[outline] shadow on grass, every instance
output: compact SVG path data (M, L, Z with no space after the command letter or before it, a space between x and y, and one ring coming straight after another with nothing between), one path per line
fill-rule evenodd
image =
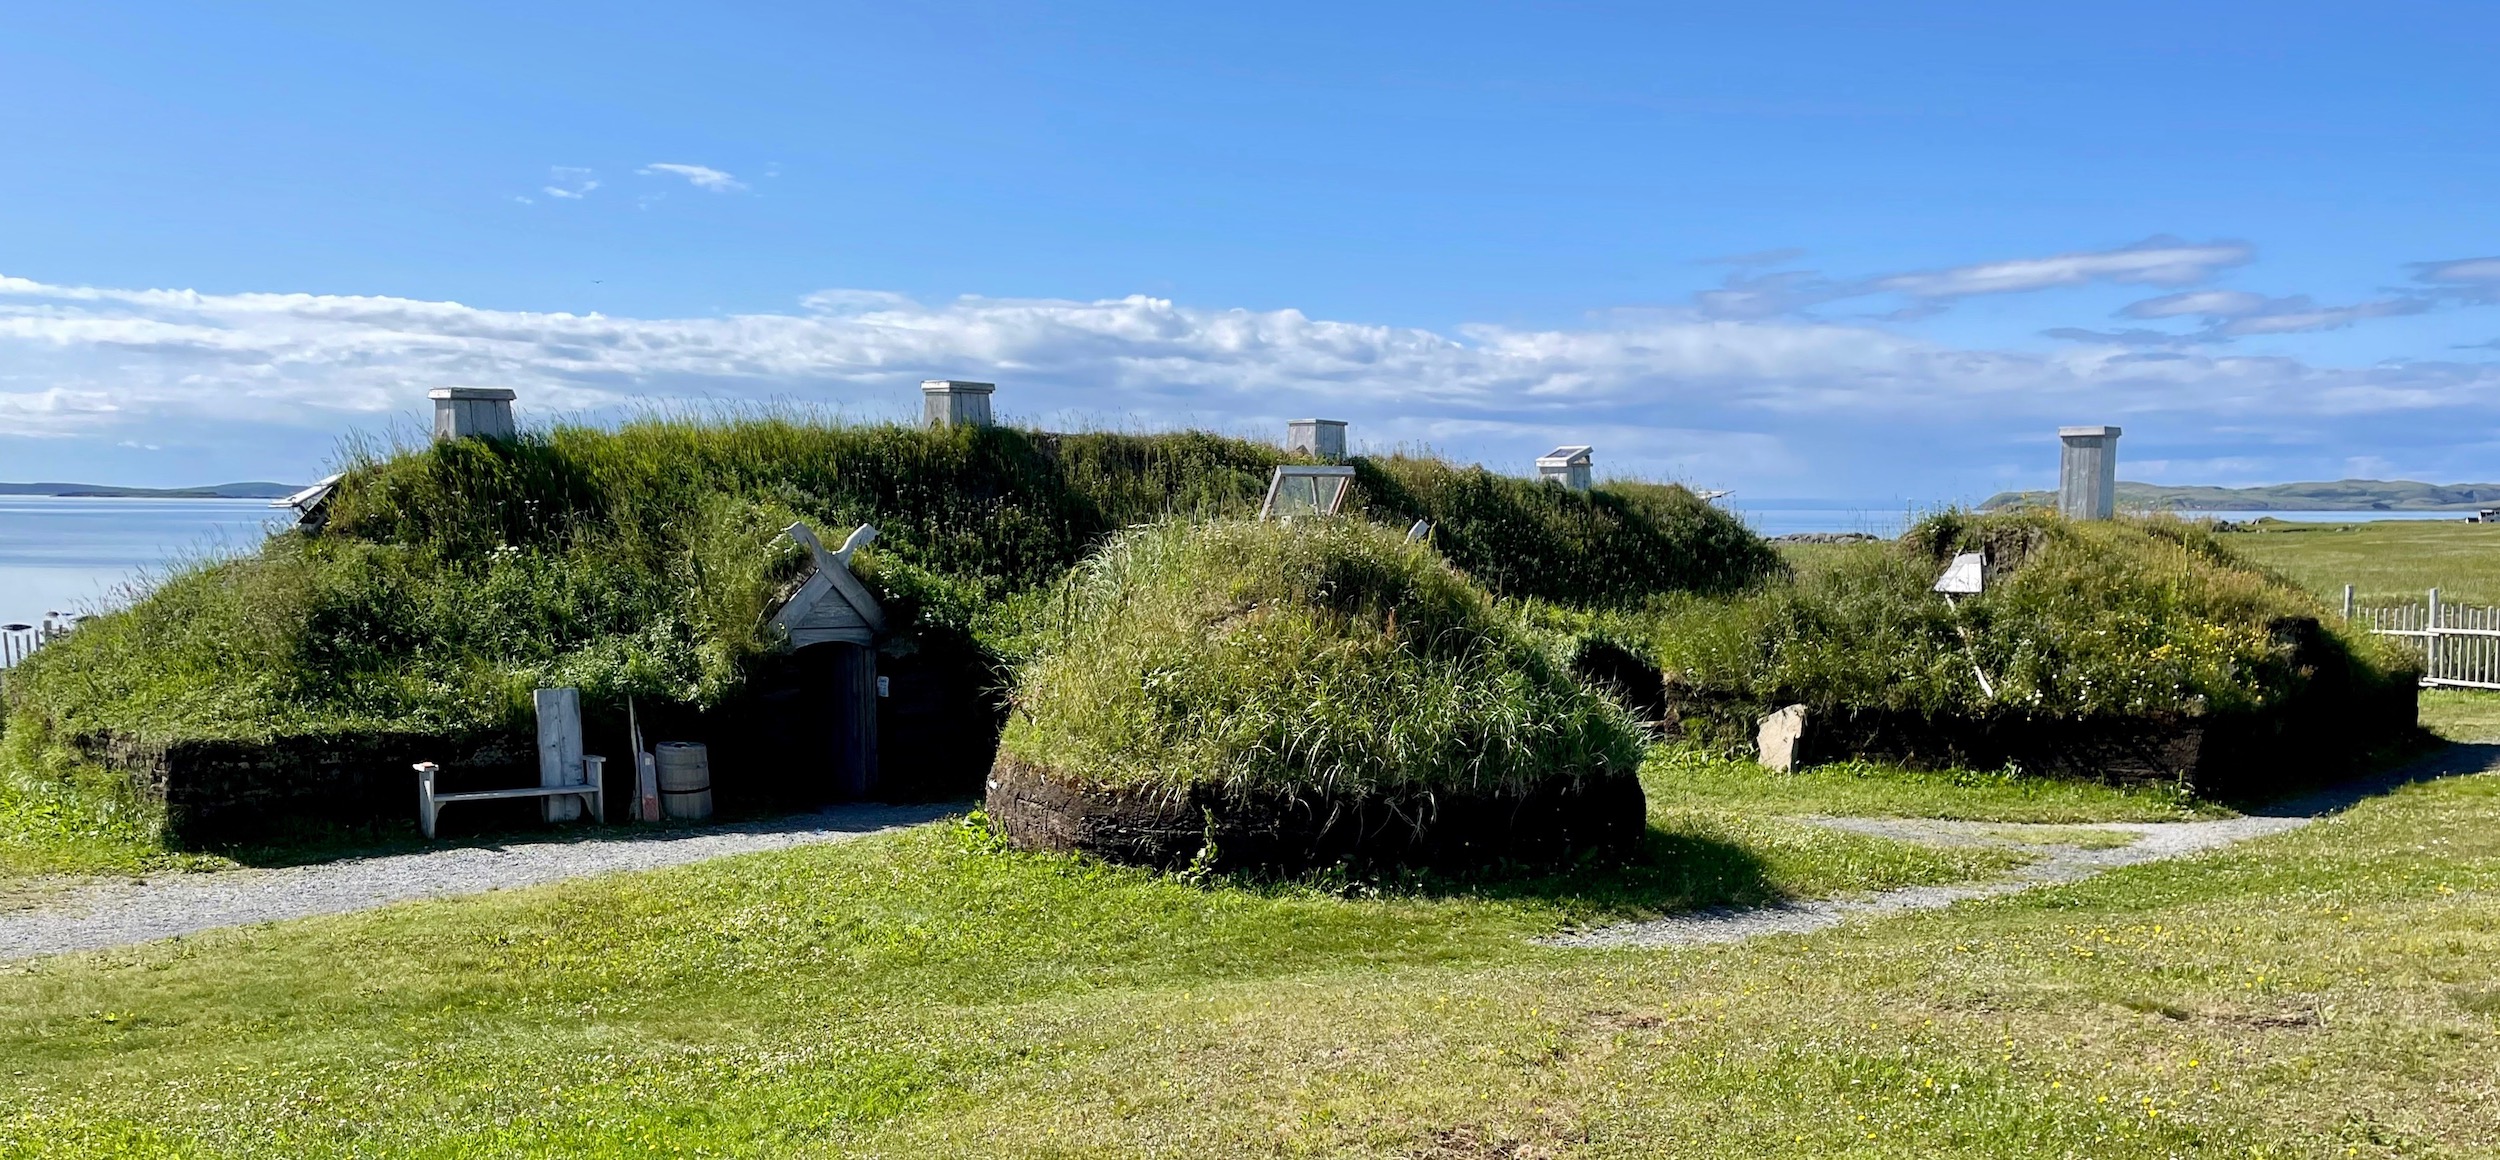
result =
M2311 816L2340 811L2408 785L2485 772L2500 766L2500 743L2447 743L2425 733L2426 740L2414 748L2389 754L2377 769L2331 785L2309 788L2264 801L2232 804L2249 815L2282 817Z
M459 849L496 849L619 841L660 842L719 834L766 834L825 831L862 832L943 818L970 809L970 802L904 804L856 803L832 807L820 812L725 815L704 821L637 824L575 822L547 823L482 811L463 824L447 814L437 840L425 840L412 822L297 823L254 842L197 847L184 852L215 855L252 868L278 868Z
M1316 889L1346 897L1404 897L1437 900L1461 899L1548 905L1575 919L1643 917L1714 906L1762 904L1787 897L1771 880L1769 867L1757 853L1739 844L1714 838L1651 828L1646 829L1637 848L1626 855L1584 857L1561 867L1500 861L1461 871L1343 865L1291 875L1238 872L1206 875L1205 884L1261 891Z
M1627 857L1587 859L1562 867L1496 863L1464 871L1337 868L1293 876L1224 875L1212 881L1254 889L1321 889L1350 896L1398 896L1538 903L1553 906L1576 919L1652 916L1719 906L1759 905L1787 900L1762 857L1744 845L1704 836L1652 828L1646 830L1639 848ZM2339 811L2412 784L2500 769L2500 743L2453 744L2424 733L2416 742L2383 752L2370 771L2321 786L2315 782L2265 799L2225 802L2250 816L2304 817Z

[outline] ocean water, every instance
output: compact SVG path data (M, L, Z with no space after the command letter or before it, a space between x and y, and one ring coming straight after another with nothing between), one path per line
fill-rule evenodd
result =
M1787 501L1764 501L1757 506L1738 501L1727 504L1755 533L1768 537L1807 532L1859 532L1889 538L1901 534L1915 519L1947 505L1899 502ZM2471 513L2459 511L2219 511L2178 513L2184 518L2244 521L2267 518L2296 522L2348 523L2387 520L2462 520Z
M1758 534L1767 537L1809 532L1857 532L1888 538L1899 535L1913 520L1940 505L1923 505L1906 502L1790 501L1772 500L1750 505L1740 498L1720 502Z
M273 527L284 526L291 513L269 508L265 500L67 498L0 496L0 623L35 623L48 612L83 613L120 605L180 562L252 550Z

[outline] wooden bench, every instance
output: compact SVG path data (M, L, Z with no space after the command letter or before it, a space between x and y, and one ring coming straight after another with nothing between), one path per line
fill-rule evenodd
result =
M579 796L583 799L590 817L596 821L604 821L603 757L586 755L583 759L585 780L582 784L559 786L541 786L455 793L438 793L434 785L440 767L434 762L417 763L414 767L419 776L421 830L428 841L435 837L439 812L443 805L455 802Z

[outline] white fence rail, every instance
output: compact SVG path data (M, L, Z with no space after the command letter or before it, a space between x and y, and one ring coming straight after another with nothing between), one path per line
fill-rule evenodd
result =
M32 625L17 623L0 624L0 670L11 668L22 661L39 647L66 634L74 623L73 619L56 614L47 616L40 624Z
M2428 590L2426 603L2376 607L2355 607L2352 586L2345 586L2344 613L2347 620L2359 620L2375 634L2400 639L2412 644L2424 662L2422 685L2500 690L2500 609L2443 602L2437 589Z

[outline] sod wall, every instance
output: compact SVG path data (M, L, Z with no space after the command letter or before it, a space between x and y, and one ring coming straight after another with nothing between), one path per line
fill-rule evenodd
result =
M1267 787L1174 786L1148 783L1114 786L1088 785L1002 755L988 780L984 810L1000 833L1024 848L1089 854L1114 862L1171 869L1195 865L1215 869L1290 873L1326 865L1429 867L1457 871L1506 861L1548 865L1584 856L1619 856L1631 853L1646 825L1646 804L1636 776L1551 781L1522 791L1410 787L1359 794Z

